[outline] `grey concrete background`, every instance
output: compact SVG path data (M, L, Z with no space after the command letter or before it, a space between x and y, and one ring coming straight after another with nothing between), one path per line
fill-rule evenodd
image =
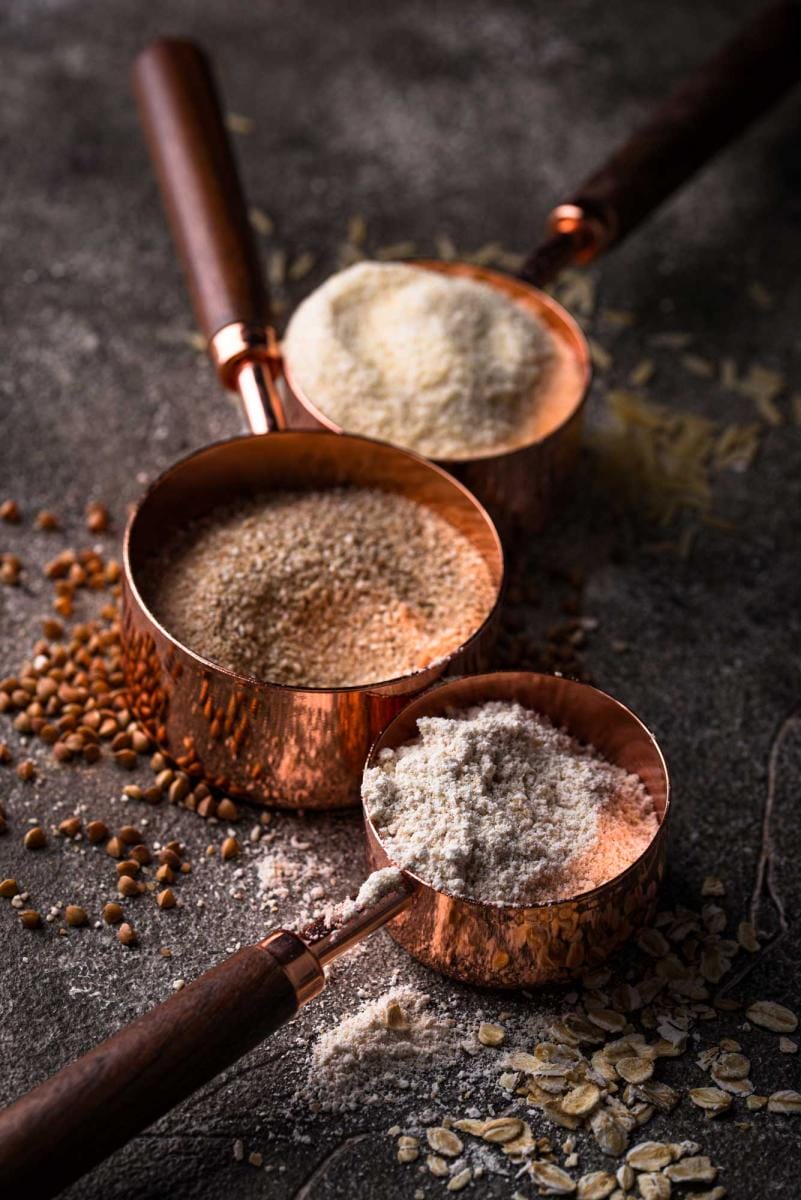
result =
M90 496L111 504L118 536L126 505L157 472L187 449L239 430L239 417L188 340L192 321L137 127L126 74L135 51L156 32L193 34L213 50L229 109L252 118L253 130L236 142L250 201L272 214L281 246L317 255L315 271L287 297L294 302L333 268L349 215L365 214L373 246L413 238L428 253L440 231L468 249L495 237L516 251L533 246L546 211L614 144L683 71L732 31L754 5L738 2L652 6L579 0L562 3L294 3L192 0L5 0L0 16L2 319L0 330L0 492L18 499L28 523L0 529L0 549L18 552L27 564L22 588L0 590L0 675L17 666L37 635L47 593L35 568L65 543L85 544L81 511ZM596 271L602 305L635 311L636 324L615 337L612 381L623 382L653 333L681 328L707 358L760 362L786 373L782 426L766 428L756 465L716 484L716 509L734 531L701 528L688 560L649 549L665 535L633 524L608 486L593 482L591 453L572 502L545 536L517 550L529 579L542 581L543 608L514 610L509 622L536 635L561 594L553 569L578 564L585 573L583 609L601 621L584 658L592 678L636 709L661 739L673 773L676 802L669 887L675 900L694 905L705 874L724 875L733 920L748 910L762 836L769 753L776 730L799 701L799 430L788 396L798 388L798 317L801 286L800 98L796 94L727 153ZM523 1016L533 1002L478 996L433 978L381 936L345 970L320 1005L71 1190L76 1197L411 1196L420 1179L396 1165L385 1128L403 1117L402 1106L313 1121L291 1105L310 1041L337 1016L380 992L392 972L454 1005L465 1022L509 1008ZM8 1101L117 1027L265 927L249 859L236 902L221 864L198 873L182 910L141 916L141 950L128 954L103 932L25 934L4 901L0 963L0 1098ZM11 836L0 839L0 874L19 877L40 907L72 899L97 907L108 896L108 872L97 856L68 855L57 843L36 857L19 846L27 816L53 821L80 803L93 815L120 822L119 777L111 767L56 769L36 750L43 776L34 789L0 767ZM798 829L801 738L791 731L778 756L773 821L775 887L790 927L786 937L755 962L742 993L797 1004ZM743 1130L730 1120L700 1130L734 1197L796 1194L799 1138L791 1118L771 1118ZM720 419L754 420L752 404L682 370L676 356L662 350L650 397ZM308 838L344 893L359 880L358 820L279 817L278 838ZM798 1063L766 1039L753 1054L758 1090L798 1086ZM209 832L191 813L150 812L150 836L179 836L200 860ZM29 516L46 504L65 521L65 536L34 534ZM232 1161L233 1139L264 1152L270 1173ZM702 1122L685 1105L670 1121L670 1137L695 1136ZM467 1194L511 1196L513 1181L489 1176ZM768 312L748 298L755 279L775 298ZM595 384L590 423L602 418L604 385ZM498 662L515 666L520 644L507 639ZM334 1149L339 1155L304 1193L303 1184ZM772 906L760 905L760 924L775 933ZM679 1079L701 1082L689 1055ZM157 953L166 941L175 952L168 964Z

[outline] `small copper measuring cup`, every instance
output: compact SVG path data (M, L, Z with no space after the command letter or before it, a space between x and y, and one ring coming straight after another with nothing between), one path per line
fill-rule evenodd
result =
M134 66L134 85L162 192L190 286L195 311L222 380L239 392L253 434L208 446L177 463L156 480L132 514L125 536L122 628L126 670L137 716L182 769L236 795L276 806L332 809L356 803L363 762L373 738L406 701L449 670L472 670L484 662L503 577L503 555L496 530L484 509L463 485L417 455L368 438L317 431L287 431L274 381L276 359L264 286L252 244L245 206L207 62L192 43L167 39L147 47ZM163 628L149 609L140 587L144 566L172 530L216 506L268 490L323 488L345 484L380 488L417 501L443 517L469 540L486 563L495 592L495 605L468 639L422 670L364 686L337 688L300 688L242 676L200 657Z
M718 52L687 76L637 131L563 203L549 214L546 239L529 257L516 277L463 262L425 260L412 264L446 274L472 278L497 289L547 326L553 342L554 358L532 400L539 416L528 438L518 446L464 458L437 458L438 463L466 484L484 504L502 531L541 529L576 465L583 408L590 379L590 355L583 333L564 307L540 290L568 266L585 265L616 245L702 166L801 79L801 10L796 2L779 3L762 11ZM301 406L326 428L340 429L299 386L290 362L283 363L289 387Z
M23 1180L35 1164L42 1200L64 1187L290 1019L300 1006L324 990L324 967L382 925L418 960L466 983L510 988L566 980L600 963L653 914L664 865L669 783L664 760L652 735L629 709L597 689L555 677L523 673L503 673L445 682L413 701L392 721L373 747L370 762L385 746L396 746L415 736L418 718L490 700L516 701L551 718L579 738L588 739L613 762L641 775L661 820L653 840L637 861L599 888L569 900L533 906L479 903L448 895L407 872L397 889L333 928L318 921L299 934L280 930L234 955L0 1113L0 1178L8 1187ZM390 860L367 818L368 863L374 870Z

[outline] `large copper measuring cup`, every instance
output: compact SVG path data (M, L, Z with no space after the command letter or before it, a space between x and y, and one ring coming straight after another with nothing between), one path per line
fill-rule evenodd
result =
M541 529L576 465L583 405L590 377L588 346L582 332L568 312L541 289L567 267L587 264L620 242L702 166L801 79L801 6L796 2L775 4L760 13L717 53L686 77L642 126L549 217L546 239L529 257L516 277L463 262L421 261L415 265L447 274L473 278L502 292L547 327L553 342L553 362L532 400L537 417L526 440L512 448L464 458L437 458L438 463L466 484L483 503L503 531ZM339 428L301 387L288 360L283 367L290 389L300 405L327 429Z
M240 393L252 434L206 447L175 464L152 485L129 521L124 544L123 632L126 668L137 716L182 769L236 795L283 807L332 808L356 803L363 764L372 740L408 698L430 685L448 669L466 671L481 666L495 608L463 645L456 645L433 664L402 677L359 687L301 689L238 675L196 655L161 626L147 606L139 586L145 564L170 531L220 504L268 490L323 488L345 484L383 489L426 505L466 536L485 561L498 599L503 575L503 555L492 520L465 487L415 454L364 437L285 429L280 399L274 385L275 360L266 293L252 244L245 206L208 66L192 43L164 39L145 49L134 66L134 80L143 122L172 227L187 274L196 315L223 381Z
M35 1167L42 1200L64 1187L290 1019L299 1007L323 991L325 966L381 926L420 961L466 983L507 987L565 981L599 964L653 914L664 864L669 785L665 764L655 740L638 718L615 699L591 687L546 675L503 673L445 682L409 704L387 728L373 748L371 759L386 746L396 746L415 736L418 718L491 700L513 700L541 712L579 738L590 741L612 761L639 775L649 790L661 821L657 833L638 861L604 885L574 899L532 906L477 902L454 897L407 873L398 889L332 929L319 922L296 934L281 930L237 953L17 1102L0 1115L0 1178L9 1192ZM386 865L389 859L368 819L368 861L372 869Z

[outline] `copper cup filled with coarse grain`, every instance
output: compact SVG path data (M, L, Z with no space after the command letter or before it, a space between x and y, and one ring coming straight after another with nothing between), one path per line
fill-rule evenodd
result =
M373 739L405 702L450 669L472 670L485 659L503 576L503 553L491 518L463 485L417 455L365 437L286 429L276 388L267 298L252 243L244 202L207 62L192 43L165 39L144 50L134 68L134 82L148 142L201 327L223 382L239 392L253 434L206 447L175 464L152 485L129 520L125 538L122 633L127 676L137 717L190 781L198 776L231 794L282 807L333 808L357 803L363 763Z
M549 217L547 238L522 264L515 276L460 261L364 262L340 271L310 295L292 316L283 347L285 378L301 409L329 429L380 437L425 455L459 478L485 505L502 532L537 530L544 524L576 466L583 406L590 378L588 343L570 314L541 289L569 265L584 265L617 244L690 176L801 78L801 11L796 3L779 3L758 14L736 37L682 81L647 121Z

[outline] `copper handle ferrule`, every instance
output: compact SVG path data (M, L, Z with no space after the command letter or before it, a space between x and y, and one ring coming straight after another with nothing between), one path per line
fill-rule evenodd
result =
M271 327L249 324L245 322L231 322L217 331L209 340L209 354L218 375L225 387L238 392L251 433L262 434L285 428L286 422L283 403L275 383L282 370L282 359L275 332Z
M325 984L324 972L317 958L305 943L294 933L278 929L258 944L278 962L294 990L299 1007L311 1000L321 993Z
M572 244L572 259L574 263L582 265L591 261L610 244L614 241L616 234L614 219L607 215L603 219L590 213L579 204L565 203L554 208L548 219L547 226L548 234L552 236L569 236Z

